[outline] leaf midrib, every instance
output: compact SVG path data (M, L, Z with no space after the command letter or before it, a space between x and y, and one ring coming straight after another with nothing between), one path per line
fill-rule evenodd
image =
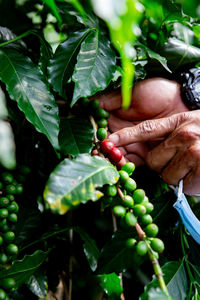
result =
M12 62L9 57L5 52L1 50L0 52L2 52L5 56L9 62L19 82L21 87L24 92L27 101L30 105L32 109L37 117L37 118L42 125L43 128L49 138L49 140L51 140L53 142L47 131L43 122L39 117L35 110L34 109L32 104L27 95L21 80L13 64L12 63ZM38 126L37 127L38 129Z

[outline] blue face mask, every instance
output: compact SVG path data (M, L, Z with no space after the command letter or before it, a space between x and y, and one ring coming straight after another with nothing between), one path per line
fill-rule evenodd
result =
M194 214L191 209L189 205L185 196L182 191L183 189L183 181L182 179L179 183L179 186L176 192L177 194L177 200L173 206L178 212L181 218L183 223L187 230L197 243L200 244L200 222Z

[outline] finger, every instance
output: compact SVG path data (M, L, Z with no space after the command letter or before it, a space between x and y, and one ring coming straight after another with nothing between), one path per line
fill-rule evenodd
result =
M197 161L195 157L191 157L191 152L193 152L193 150L188 150L190 151L181 151L177 153L176 154L166 166L163 170L161 174L163 179L166 183L174 185L178 185L179 181L187 176L187 174L191 172Z
M117 146L122 146L130 144L136 142L143 142L151 140L157 138L163 137L170 134L176 128L182 123L190 118L190 112L186 112L188 113L182 113L171 116L170 117L153 120L149 120L139 123L139 124L132 127L125 128L115 133L110 135L109 139Z
M144 143L134 143L129 145L128 145L124 147L127 152L130 153L135 154L142 158L144 160L146 160L148 154L150 150L148 146Z
M134 163L136 167L137 167L141 166L145 164L145 162L141 157L136 154L129 154L125 155L125 158L129 161Z
M108 111L110 111L115 110L120 108L121 106L122 101L121 94L120 90L117 90L113 92L108 94L104 94L98 97L95 97L99 100L100 104L100 107Z
M188 195L191 195L200 194L200 164L199 164L195 167L197 168L192 169L190 173L189 172L185 178L184 177L183 184L183 192Z
M133 123L128 121L122 120L114 115L114 114L111 113L109 118L108 121L108 126L111 132L113 132L123 129L121 128L129 127L133 126Z

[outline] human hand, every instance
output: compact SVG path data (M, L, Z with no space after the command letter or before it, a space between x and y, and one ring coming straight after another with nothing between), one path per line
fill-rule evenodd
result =
M169 116L176 113L187 111L189 111L182 101L180 93L180 85L175 81L168 80L163 78L152 78L138 82L133 88L132 97L132 101L129 109L125 110L121 109L121 94L119 90L113 92L107 95L103 95L99 98L101 107L110 112L109 125L109 131L112 133L126 127L131 127L147 119L154 119ZM139 142L120 147L120 149L127 160L133 161L138 166L144 164L146 155L151 148L153 142L147 143Z
M200 193L200 111L196 110L172 115L168 117L152 120L146 120L132 127L125 128L110 135L109 140L113 142L117 147L126 146L135 143L144 143L155 140L160 140L159 143L148 152L145 160L148 166L152 169L161 174L164 181L169 184L178 185L179 181L183 179L184 192L187 194L193 194Z

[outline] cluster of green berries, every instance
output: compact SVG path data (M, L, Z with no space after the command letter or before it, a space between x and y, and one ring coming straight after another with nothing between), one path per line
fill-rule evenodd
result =
M127 241L127 247L135 247L137 254L144 256L148 250L148 243L150 244L151 248L157 253L161 253L164 249L164 243L156 237L158 233L158 226L154 223L151 215L150 214L153 210L153 205L145 194L144 190L140 189L137 189L137 185L134 179L130 177L135 169L135 165L129 161L123 166L119 172L120 177L119 186L123 191L123 199L118 196L117 187L114 185L110 185L106 186L104 200L104 204L112 206L114 215L120 218L120 225L127 230L129 228L133 228L138 223L142 226L147 237L148 242L146 243L144 239L138 242L133 238L129 238ZM86 99L86 107L90 106L90 109L98 127L97 132L97 137L100 142L100 148L102 153L110 160L114 163L118 163L122 158L123 156L121 152L112 142L107 139L107 129L109 113L103 109L99 107L99 101L96 99L90 101Z
M119 197L117 191L117 187L114 185L110 185L106 186L105 190L104 203L107 205L111 205L113 210L114 215L120 219L120 225L123 229L127 230L135 227L137 223L141 225L146 235L146 240L149 242L147 243L144 239L138 242L135 238L129 238L126 242L126 246L130 248L135 247L136 251L138 255L143 256L147 254L148 250L148 244L149 243L153 251L160 253L164 250L164 244L161 240L156 237L158 233L158 227L155 223L154 225L152 217L150 214L153 210L153 205L145 194L145 190L137 188L135 180L130 177L135 169L135 165L129 161L123 166L119 172L120 178L118 184L120 188L123 192L124 197Z
M18 253L18 246L14 243L15 239L15 234L12 230L13 225L17 222L18 218L17 214L19 210L19 207L16 201L18 195L22 194L23 190L23 186L17 182L13 175L9 172L3 171L0 176L0 269L8 268L11 263L13 259ZM9 298L7 294L7 291L15 287L15 280L12 278L5 278L0 281L0 300L8 300Z
M89 110L94 117L96 123L98 127L97 132L97 136L98 140L102 143L100 145L102 153L107 157L114 163L115 163L119 162L122 158L122 154L120 150L116 147L115 147L113 143L108 140L107 139L107 129L108 123L107 119L109 118L109 113L105 110L104 109L99 107L100 103L97 99L94 99L90 101L86 98L84 98L82 103L83 103L85 107Z

